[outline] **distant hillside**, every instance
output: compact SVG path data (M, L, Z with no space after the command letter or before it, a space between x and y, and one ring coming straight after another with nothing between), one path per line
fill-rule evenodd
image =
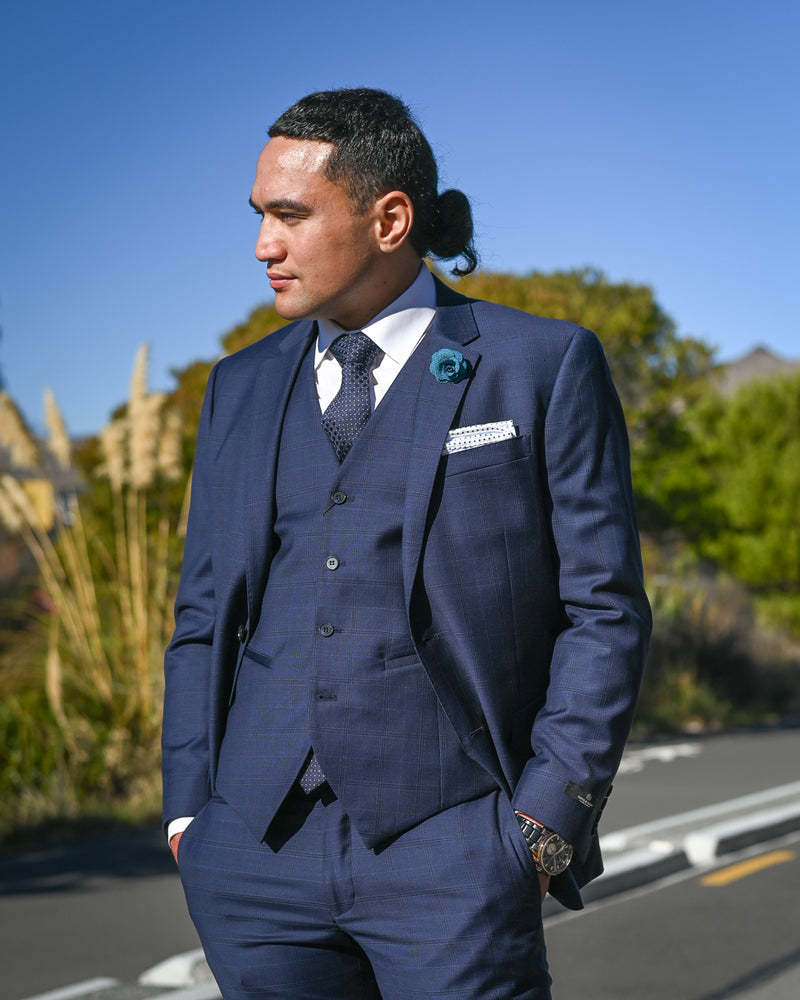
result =
M730 395L743 385L755 380L771 378L776 376L800 373L800 361L782 358L763 346L759 345L737 360L720 366L716 372L716 378L721 392L726 395Z

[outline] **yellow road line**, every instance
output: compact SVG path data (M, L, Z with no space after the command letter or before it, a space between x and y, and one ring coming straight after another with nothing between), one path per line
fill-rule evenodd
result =
M723 886L773 866L793 860L796 856L796 852L789 850L778 850L734 864L709 874L700 879L701 885L717 887Z

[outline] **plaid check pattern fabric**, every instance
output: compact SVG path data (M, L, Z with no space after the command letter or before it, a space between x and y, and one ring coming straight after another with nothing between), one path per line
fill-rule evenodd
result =
M369 372L380 348L361 331L341 335L328 348L342 367L342 384L337 394L323 414L322 424L341 463L350 450L355 439L368 420L371 412L369 390Z

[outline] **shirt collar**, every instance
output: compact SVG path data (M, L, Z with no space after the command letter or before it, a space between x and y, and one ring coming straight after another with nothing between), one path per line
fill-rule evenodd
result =
M423 263L415 280L408 288L373 319L360 328L383 352L399 364L403 363L411 353L433 317L436 304L436 291L434 279L427 266ZM318 335L315 354L315 369L319 366L332 342L343 333L347 332L332 320L322 319L318 321Z

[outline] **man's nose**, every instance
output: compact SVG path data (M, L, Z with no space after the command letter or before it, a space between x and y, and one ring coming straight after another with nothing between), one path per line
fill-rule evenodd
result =
M286 252L284 244L277 236L269 222L265 218L260 228L255 250L255 255L257 259L263 262L271 260L282 260Z

